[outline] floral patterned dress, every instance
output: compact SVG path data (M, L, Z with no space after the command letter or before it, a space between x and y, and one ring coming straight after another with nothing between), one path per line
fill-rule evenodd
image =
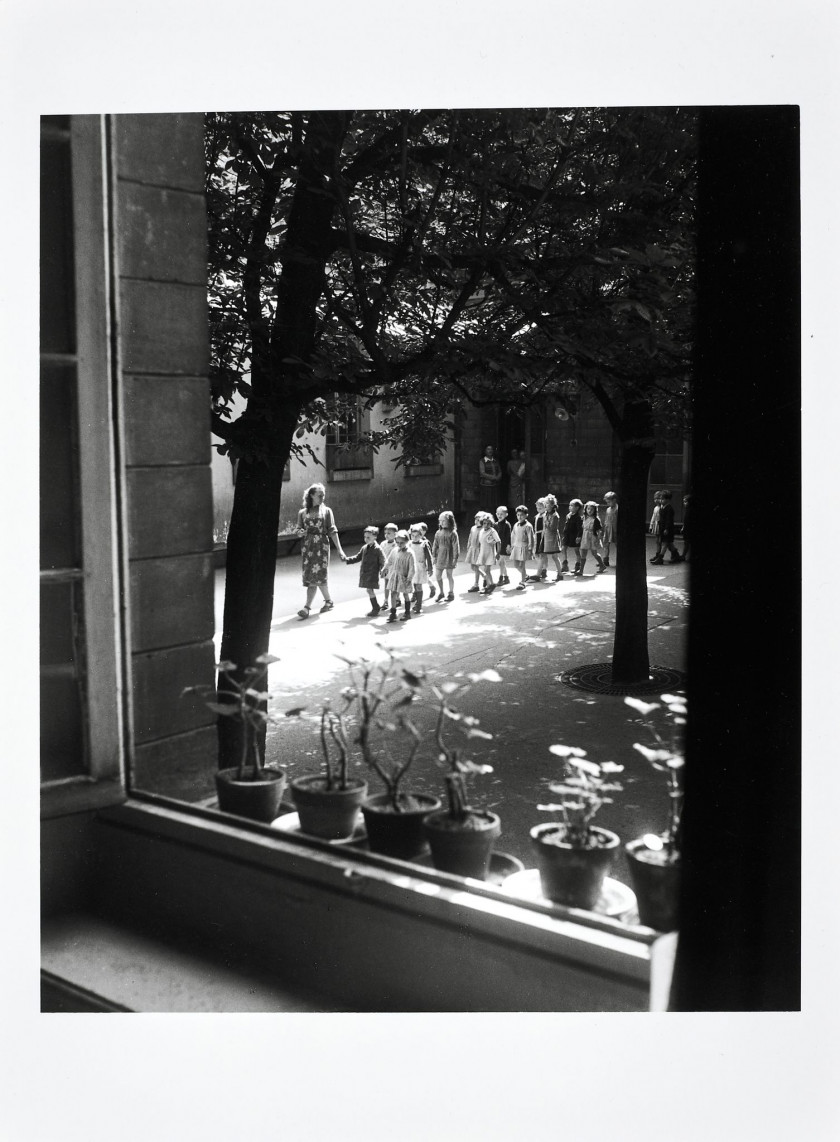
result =
M338 535L331 509L321 504L319 508L319 515L315 518L311 518L305 509L301 509L298 515L298 530L303 536L302 552L302 582L305 587L327 584L330 559L330 536Z

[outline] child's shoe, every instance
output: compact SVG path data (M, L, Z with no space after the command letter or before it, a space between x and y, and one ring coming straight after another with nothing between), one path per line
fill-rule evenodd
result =
M477 584L467 589L467 593L476 593L479 591L479 587Z
M606 569L606 564L604 560L596 556L597 561L598 565L597 572L604 572Z
M483 593L486 594L491 594L495 589L496 584L491 582L485 586Z
M527 590L526 589L525 581L521 581L516 587L516 590L523 591Z
M388 619L386 621L389 623L397 623L397 613L396 609L391 609L389 613Z
M564 572L569 572L569 566L567 561L565 560L564 559L561 565L561 571Z
M541 581L545 581L547 578L547 570L541 570L538 574L538 579Z
M610 561L608 556L604 557L603 561L604 567L609 567L610 565Z
M657 555L649 560L650 563L656 565L661 565L664 563L664 559L661 555Z
M368 613L366 617L374 617L378 615L382 609L378 603L378 601L374 599L372 602L371 609Z
M678 553L674 553L671 558L669 562L672 564L676 564L680 563L684 561L682 556Z
M581 568L581 564L580 561L576 561L574 570L574 574L578 574Z
M410 620L411 616L411 606L410 602L406 601L404 611L403 620L406 621Z
M453 592L449 592L446 597L446 601L449 602L454 601L455 597ZM442 593L441 591L441 595L442 597Z

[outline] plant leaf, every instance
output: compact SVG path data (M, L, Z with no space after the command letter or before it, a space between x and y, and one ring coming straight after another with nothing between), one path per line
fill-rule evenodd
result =
M549 752L557 756L565 758L572 756L581 757L586 755L587 751L576 747L561 745L550 745Z
M625 697L624 701L626 705L630 706L643 716L645 717L661 707L659 703L646 703L638 699L630 697Z

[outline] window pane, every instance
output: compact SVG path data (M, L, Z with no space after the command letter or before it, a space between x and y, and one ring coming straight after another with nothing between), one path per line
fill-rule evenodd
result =
M75 304L73 278L72 214L70 156L69 139L41 139L40 269L41 273L40 330L42 352L75 352Z
M76 660L74 631L79 628L81 596L80 583L41 583L40 632L41 666L73 664Z
M41 682L41 781L49 781L85 773L81 711L81 698L78 681L69 675L42 677Z
M40 510L41 568L50 569L80 566L79 541L76 504L76 438L75 365L43 365L41 373L40 429Z

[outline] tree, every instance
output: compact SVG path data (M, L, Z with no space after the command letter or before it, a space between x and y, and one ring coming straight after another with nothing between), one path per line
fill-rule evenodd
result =
M633 548L643 544L644 485L653 451L653 417L659 403L673 401L686 381L690 198L685 127L662 111L420 111L215 114L207 122L213 408L212 427L238 466L228 545L222 658L246 665L268 649L283 466L307 431L322 431L348 405L409 397L370 443L397 442L406 461L442 451L460 401L525 406L550 398L572 402L583 388L599 400L623 443L621 536L626 567L619 585L615 667L624 678L647 669L646 624L629 621L645 588L643 560ZM221 764L236 747L231 719L220 720ZM248 398L245 413L231 421L230 400L235 391Z

